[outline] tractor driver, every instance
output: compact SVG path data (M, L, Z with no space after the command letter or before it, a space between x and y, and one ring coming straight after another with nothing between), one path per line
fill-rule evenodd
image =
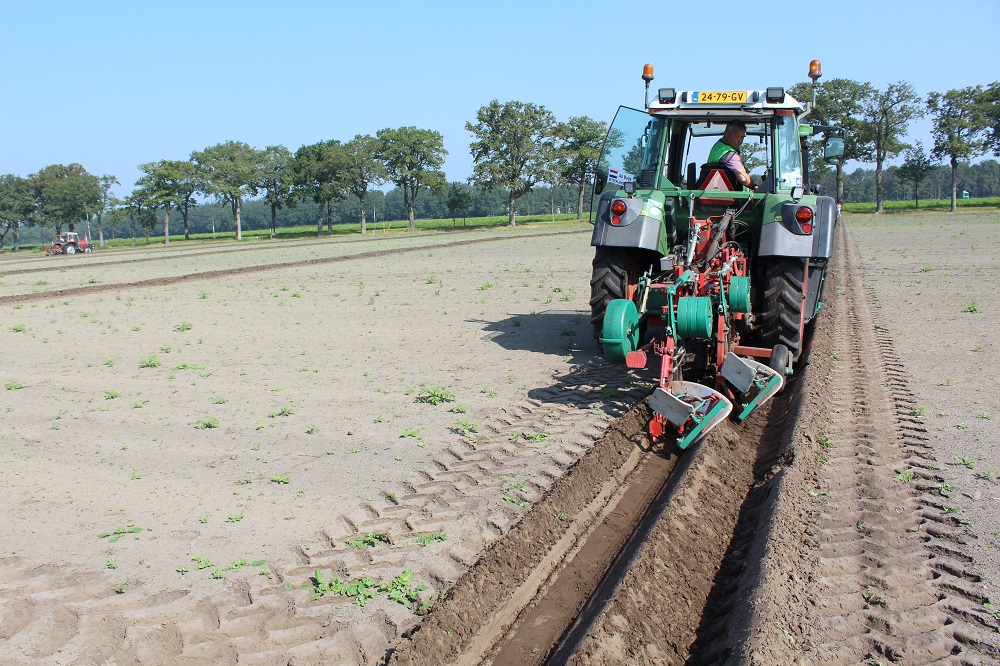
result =
M710 152L708 159L709 163L718 162L727 167L736 177L740 184L750 189L755 187L754 182L744 167L740 158L739 149L746 136L746 126L741 120L732 120L727 123L723 136L715 143Z

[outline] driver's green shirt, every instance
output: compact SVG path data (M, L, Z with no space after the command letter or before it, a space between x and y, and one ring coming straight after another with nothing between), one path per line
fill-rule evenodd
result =
M721 138L713 146L706 161L710 163L719 162L727 154L731 152L736 152L734 148L725 143Z

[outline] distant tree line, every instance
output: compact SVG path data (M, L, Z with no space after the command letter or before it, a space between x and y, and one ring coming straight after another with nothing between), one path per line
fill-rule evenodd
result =
M57 234L82 222L95 226L98 243L104 245L106 224L112 236L122 230L134 240L139 236L162 232L166 244L179 225L186 239L191 232L228 230L240 241L248 213L254 228L260 228L260 210L268 211L272 238L280 225L302 225L308 215L318 234L338 223L357 222L365 234L370 214L392 220L405 219L412 228L416 218L507 214L512 227L519 212L554 212L558 194L560 210L571 210L582 218L586 196L607 125L582 116L558 123L552 113L537 104L493 101L479 110L476 124L466 124L476 139L470 146L475 168L467 183L448 183L442 168L447 153L441 133L412 126L379 130L375 136L358 135L349 141L328 140L302 146L293 153L283 146L255 147L233 140L192 152L187 160L163 160L140 165L141 175L132 191L122 199L112 195L112 186L121 184L114 175L94 176L80 165L52 165L26 177L11 174L0 176L0 246L9 233L15 250L23 227L52 226ZM547 205L531 194L545 185ZM206 205L215 202L227 211L228 223L217 214L219 207ZM567 188L575 190L575 202L567 201ZM395 187L385 195L379 188L386 183Z
M518 214L553 212L558 209L583 215L606 125L582 115L561 123L543 106L515 101L503 103L494 100L477 111L476 122L467 123L474 166L467 183L448 182L442 168L447 153L441 133L412 126L379 130L375 136L358 135L349 141L328 140L302 146L293 153L282 145L258 149L240 141L229 141L192 152L187 160L164 160L140 165L142 175L125 198L112 196L112 188L120 183L114 175L93 176L81 164L50 165L26 177L10 174L0 176L0 247L8 236L16 250L21 229L37 225L71 230L81 222L96 226L97 240L103 245L107 223L111 234L146 235L162 233L166 243L178 222L186 238L193 231L233 231L238 241L245 225L277 231L279 226L315 224L318 236L334 224L359 222L365 234L370 215L415 224L415 219L506 214L512 227ZM811 178L843 201L874 200L880 213L886 198L950 195L954 211L958 192L967 190L977 196L993 196L998 189L996 160L973 165L971 161L988 153L1000 156L1000 82L928 94L923 101L906 80L889 84L884 90L851 79L832 79L818 85L815 110L808 122L840 125L847 130L845 159L875 165L874 171L860 168L848 175L840 165L832 169L822 162L817 145L812 147ZM911 121L930 113L934 143L928 154L921 145L903 142ZM811 84L798 83L789 91L801 101L812 98ZM904 154L902 166L886 168L885 162ZM386 184L395 186L386 194L379 188Z
M951 211L956 210L956 200L961 189L977 192L976 196L987 196L986 191L995 191L995 184L987 187L958 188L962 177L978 178L992 172L989 164L977 170L973 177L970 161L991 152L1000 157L1000 81L990 84L930 93L923 100L908 81L889 83L883 91L869 83L835 77L816 86L816 106L808 122L838 125L846 129L845 159L876 165L869 180L867 170L856 170L852 188L848 188L848 176L840 165L832 170L822 163L818 150L812 150L814 157L810 161L813 182L826 182L833 185L827 190L841 200L875 200L877 213L883 212L883 201L889 193L889 169L885 169L885 161L904 155L905 161L893 174L892 188L897 192L896 183L908 183L918 198L923 185L929 184L934 192L940 192L940 170L934 162L944 162L949 174L948 195L951 199ZM928 114L931 118L933 143L928 155L920 142L913 146L903 141L911 122ZM789 90L798 100L809 100L812 96L811 83L798 83Z

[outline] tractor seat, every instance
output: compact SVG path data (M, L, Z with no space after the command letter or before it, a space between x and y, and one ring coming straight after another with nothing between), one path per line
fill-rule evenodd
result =
M694 189L704 190L742 191L738 179L733 171L720 162L702 164L699 178ZM725 208L734 206L736 200L732 198L712 196L701 196L695 201L704 212L712 212L716 209L721 207L723 213Z

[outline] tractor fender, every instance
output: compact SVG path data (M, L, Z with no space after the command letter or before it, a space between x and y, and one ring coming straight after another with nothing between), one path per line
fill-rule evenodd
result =
M762 224L757 256L781 256L826 259L832 258L835 226L838 218L838 213L835 201L832 197L817 196L797 202L788 201L781 203L781 215L776 220ZM812 231L804 234L795 220L795 211L804 206L812 209Z
M638 196L628 198L612 190L602 195L597 206L591 242L591 246L623 247L643 249L663 253L667 229L663 221L652 215L643 214L645 200ZM625 214L621 216L619 225L612 224L611 204L617 198L625 202L627 208ZM672 219L674 214L672 205L664 207L663 215Z

